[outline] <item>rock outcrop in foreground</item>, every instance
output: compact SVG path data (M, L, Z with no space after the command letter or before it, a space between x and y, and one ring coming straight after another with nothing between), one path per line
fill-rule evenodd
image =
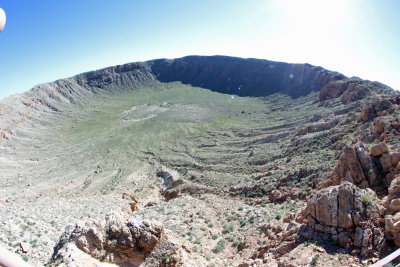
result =
M361 189L348 182L344 182L339 185L326 188L318 192L310 201L304 211L305 222L310 230L299 233L307 239L320 239L331 240L340 246L349 249L361 249L359 252L363 256L369 256L373 253L379 253L384 243L384 236L383 225L381 217L384 213L385 209L380 203L375 193L369 189Z
M70 226L61 237L60 241L55 250L52 262L57 265L62 262L67 266L83 266L89 255L95 259L90 259L94 265L101 265L101 263L111 263L124 266L189 266L193 261L189 256L190 251L178 244L167 232L161 224L135 218L126 221L120 216L113 214L109 214L104 222L94 222L78 223L74 226ZM196 261L202 263L202 258L197 258Z

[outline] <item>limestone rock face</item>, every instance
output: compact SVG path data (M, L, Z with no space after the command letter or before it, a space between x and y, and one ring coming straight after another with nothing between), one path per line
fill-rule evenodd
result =
M370 186L376 185L377 181L377 171L375 165L374 165L370 156L363 147L360 146L355 148L356 153L364 172L364 174L368 180Z
M351 214L353 212L354 206L354 189L352 185L348 183L344 183L343 185L339 187L338 196L338 226L346 229L354 226L354 223Z
M338 189L337 187L332 187L318 193L315 199L314 207L315 211L314 218L325 225L336 227L338 227Z
M365 178L363 168L357 156L356 151L353 147L347 146L343 149L339 159L339 164L336 165L334 172L336 173L340 180L345 180L357 184L361 183ZM367 164L368 159L365 159Z
M375 193L369 189L361 189L349 182L344 181L340 185L328 187L321 190L310 200L301 216L304 218L308 228L303 230L300 235L307 239L318 236L323 235L327 236L342 247L349 248L353 246L363 248L366 256L372 249L374 245L378 250L381 248L383 240L379 224L379 201Z
M132 220L125 220L121 217L115 214L107 215L105 222L94 222L78 223L74 226L69 227L62 236L59 243L56 248L53 260L72 255L66 251L75 251L71 248L75 247L96 259L104 262L134 266L180 266L184 263L182 259L184 251L178 243L166 233L162 225L154 222L146 221L142 221L136 218Z
M365 196L369 198L376 197L373 191L360 189L348 182L343 182L341 185L328 187L318 192L310 201L305 210L305 215L317 223L327 226L345 228L345 229L353 227L358 220L354 221L353 215L361 215L359 214L366 204L361 199ZM358 212L356 206L360 206Z

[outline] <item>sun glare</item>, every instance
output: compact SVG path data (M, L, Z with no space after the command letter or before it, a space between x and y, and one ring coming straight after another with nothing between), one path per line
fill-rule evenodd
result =
M347 23L350 17L349 14L349 5L347 1L339 0L332 1L332 0L323 1L319 0L305 0L301 1L291 0L276 0L275 5L276 9L291 27L294 32L301 32L303 33L310 29L319 30L323 32L335 30L335 28Z
M337 55L342 55L346 53L345 41L349 28L354 29L354 24L351 3L345 0L281 0L269 1L265 6L266 23L275 25L274 29L269 31L261 38L265 38L259 41L260 45L251 50L264 55L264 57L269 59L303 63L305 62L335 67L339 59Z

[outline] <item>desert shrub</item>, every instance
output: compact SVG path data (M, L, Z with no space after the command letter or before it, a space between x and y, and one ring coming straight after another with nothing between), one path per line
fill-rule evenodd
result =
M371 198L369 194L364 194L362 198L362 202L367 205L371 204L372 202Z
M219 253L223 251L225 249L226 245L226 241L224 239L220 239L222 240L219 240L216 246L214 247L213 252L215 253Z
M233 236L229 236L225 238L227 239L226 240L230 242L233 242L235 240Z
M251 216L249 220L249 221L252 225L255 221L255 216Z
M223 232L224 234L233 232L234 230L234 225L232 224L228 224L230 225L224 225L223 230Z
M313 257L310 265L313 266L315 266L320 259L320 257L321 256L317 255Z

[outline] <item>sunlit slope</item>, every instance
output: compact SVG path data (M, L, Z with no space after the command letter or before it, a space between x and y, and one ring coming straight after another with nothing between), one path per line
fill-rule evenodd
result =
M313 99L311 96L294 100L282 95L272 96L265 100L260 98L240 97L217 93L176 83L172 83L152 88L144 87L138 90L101 99L97 98L85 108L67 111L57 119L57 127L47 129L32 150L25 148L23 155L18 153L18 157L36 159L29 171L29 164L24 164L24 169L30 173L29 183L38 183L52 192L52 187L62 187L60 194L67 196L74 196L98 194L107 194L114 191L143 190L155 184L154 172L160 165L176 169L183 174L189 171L193 172L196 183L227 190L232 186L243 183L249 185L248 179L259 171L263 172L268 164L285 157L284 150L294 132L290 128L303 122L315 113L322 112L323 108L311 108Z
M323 108L310 109L313 100L312 96L294 100L286 96L278 95L266 99L226 95L177 83L170 83L149 87L101 98L95 98L80 109L65 108L61 114L55 114L51 122L42 124L43 132L33 139L26 133L27 138L23 139L23 133L19 134L20 141L14 145L15 156L25 168L17 170L22 176L29 175L29 179L19 181L18 185L23 186L23 183L40 186L39 190L48 189L50 194L54 193L53 188L58 187L61 194L67 196L74 196L98 194L107 194L114 191L139 190L153 186L155 181L150 178L158 167L164 166L176 169L184 174L190 171L195 175L197 183L211 186L220 185L228 187L244 183L250 176L263 169L276 158L283 158L283 146L290 142L289 137L294 134L290 128L290 124L299 124L314 113L322 112ZM1 188L8 191L6 184Z

